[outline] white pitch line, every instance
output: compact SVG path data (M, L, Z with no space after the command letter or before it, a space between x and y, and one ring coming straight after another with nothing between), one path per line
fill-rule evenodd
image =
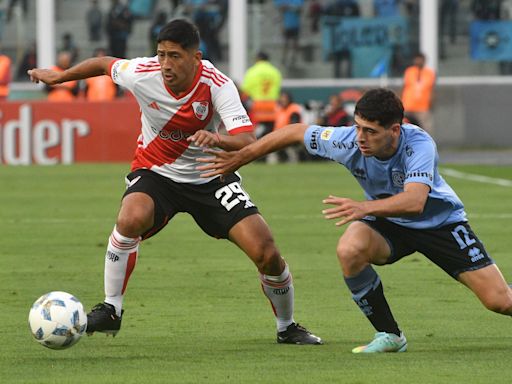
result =
M98 218L76 218L78 219L70 218L23 218L21 219L2 219L2 222L10 224L57 224L80 223L97 223L101 222L103 223L111 221L110 219ZM264 216L268 219L275 220L322 220L323 216L319 213L318 215L312 214L285 215L277 214L271 214ZM488 213L481 214L468 212L468 217L471 219L479 219L508 220L512 219L512 213Z
M512 187L512 180L499 178L495 178L486 176L467 173L448 168L440 168L441 173L449 176L461 179L474 181L477 182L489 184L493 184L506 187Z

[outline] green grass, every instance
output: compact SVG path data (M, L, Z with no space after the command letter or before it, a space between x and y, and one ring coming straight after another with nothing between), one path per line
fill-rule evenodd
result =
M296 296L296 319L325 339L325 345L310 347L276 345L274 320L268 301L262 294L256 270L247 257L229 242L213 240L201 232L188 215L178 216L158 235L142 245L138 264L130 281L125 302L126 314L122 331L115 339L98 335L86 337L71 349L62 351L47 350L32 340L27 324L29 308L38 296L52 290L64 290L74 294L89 308L103 299L103 261L107 238L113 226L124 184L125 165L82 165L47 167L0 167L0 383L398 383L510 383L512 368L510 357L512 352L511 319L488 312L466 288L455 282L422 256L415 254L392 266L378 268L394 313L409 341L408 353L371 356L351 355L351 348L372 338L374 331L352 301L342 279L334 249L342 230L321 217L322 199L329 194L361 198L362 194L352 177L339 165L321 162L297 165L268 166L257 164L243 168L244 185L272 228L276 241L293 272ZM465 203L472 226L508 279L512 281L511 188L446 177ZM457 170L512 180L512 167L451 166Z

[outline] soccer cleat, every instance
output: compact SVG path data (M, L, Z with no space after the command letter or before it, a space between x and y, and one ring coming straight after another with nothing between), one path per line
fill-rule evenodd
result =
M309 332L308 330L297 323L291 323L285 331L279 332L277 334L277 342L285 344L310 345L320 345L324 342L318 337Z
M403 333L398 336L392 333L381 332L377 332L372 342L367 345L357 347L352 350L352 353L370 353L393 352L405 352L407 349L407 341Z
M105 333L108 335L110 334L115 337L115 336L119 331L121 326L122 316L124 309L121 313L121 317L116 315L115 307L113 305L106 303L100 303L92 308L91 312L87 314L87 325L86 334L91 335L95 332L100 332Z

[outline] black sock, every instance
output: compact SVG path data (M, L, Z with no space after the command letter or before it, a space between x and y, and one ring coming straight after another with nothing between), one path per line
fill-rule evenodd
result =
M353 299L377 331L382 332L393 333L400 337L401 332L393 316L384 294L382 284L379 277L373 268L370 265L354 277L345 277L345 281L352 293Z

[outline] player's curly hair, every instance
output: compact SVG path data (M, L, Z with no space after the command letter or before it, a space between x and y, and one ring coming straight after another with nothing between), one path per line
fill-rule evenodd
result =
M401 124L404 116L404 110L403 105L399 97L391 90L383 88L377 88L366 91L356 104L354 114L366 120L373 122L377 122L384 127L388 127L395 123Z
M198 49L200 44L200 36L199 31L195 24L185 19L174 19L166 24L160 31L157 38L157 43L164 41L170 41L179 44L184 49Z

